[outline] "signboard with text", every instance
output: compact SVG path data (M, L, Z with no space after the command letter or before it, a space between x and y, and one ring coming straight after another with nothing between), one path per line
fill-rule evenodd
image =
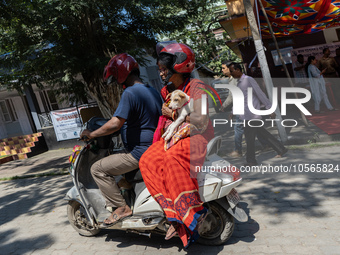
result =
M50 114L53 124L57 140L58 141L79 138L80 133L82 125L81 122L80 117L79 115L76 107L72 107L74 108L70 108L61 110L51 111Z
M340 47L340 42L336 42L336 43L323 44L305 47L292 49L292 60L293 62L297 61L297 55L301 55L300 54L304 56L304 61L306 62L309 56L313 56L317 58L316 59L320 60L322 58L323 54L323 49L325 48L329 48L331 53L331 55L329 56L334 57L335 55L335 50Z

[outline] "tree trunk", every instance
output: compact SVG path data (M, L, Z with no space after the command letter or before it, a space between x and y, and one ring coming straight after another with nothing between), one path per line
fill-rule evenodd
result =
M111 118L119 103L121 95L123 91L122 87L118 84L112 84L108 85L103 82L101 75L103 73L92 69L93 70L86 70L82 75L86 84L86 88L89 93L96 101L101 111L104 118ZM97 56L110 56L115 55L114 53L109 51L101 37L102 33L98 32L103 29L93 20L100 18L96 13L91 12L91 10L87 10L84 15L82 24L84 25L84 34L87 39L92 52L95 52Z
M118 84L116 83L108 85L103 83L101 79L99 78L91 79L87 78L87 80L84 75L83 75L85 82L86 80L87 89L90 94L96 101L102 113L104 118L111 118L119 103L121 95L123 91L122 87Z

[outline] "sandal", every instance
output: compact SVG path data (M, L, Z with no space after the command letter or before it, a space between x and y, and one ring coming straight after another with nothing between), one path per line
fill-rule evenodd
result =
M198 231L196 232L200 232L202 226L208 214L208 212L207 212L203 214L202 214L197 221L197 223L195 229L196 230Z
M286 148L284 148L283 152L282 152L274 157L277 158L282 158L284 154L285 155L288 151L288 149Z
M165 237L165 240L169 240L170 239L176 235L177 235L177 224L173 223L171 223L170 227L169 227Z
M116 213L112 213L114 214L110 214L112 215L106 219L104 221L101 226L103 228L108 228L118 223L119 222L120 222L126 218L130 217L132 214L121 216L120 216ZM110 217L113 219L114 220L110 220ZM108 222L109 221L111 222Z

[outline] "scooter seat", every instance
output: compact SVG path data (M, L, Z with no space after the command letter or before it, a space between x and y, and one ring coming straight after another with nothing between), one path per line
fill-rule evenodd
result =
M137 169L127 173L125 173L125 178L127 182L131 183L135 183L142 182L143 180L142 175L139 168Z

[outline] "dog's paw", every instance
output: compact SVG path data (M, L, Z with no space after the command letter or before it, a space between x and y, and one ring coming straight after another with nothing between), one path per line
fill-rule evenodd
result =
M171 138L171 134L169 134L163 139L166 141L170 140Z
M165 141L169 141L167 140L171 139L173 131L174 131L174 128L173 130L170 126L164 134L163 133L162 139L163 137Z
M168 135L169 131L167 130L162 136L162 138L164 138Z

